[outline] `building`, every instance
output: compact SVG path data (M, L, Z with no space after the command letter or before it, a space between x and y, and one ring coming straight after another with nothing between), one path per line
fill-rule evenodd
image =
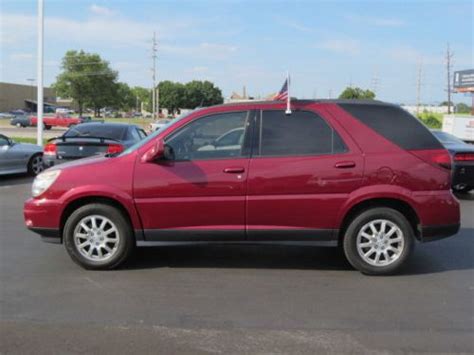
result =
M18 109L21 109L34 112L37 107L36 100L37 94L37 90L36 86L0 82L0 112L7 112ZM45 112L47 112L55 109L56 105L56 96L53 89L44 87L44 94Z

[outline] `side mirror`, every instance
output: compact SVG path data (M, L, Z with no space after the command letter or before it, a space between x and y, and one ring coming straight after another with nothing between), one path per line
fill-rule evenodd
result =
M165 145L163 140L162 139L158 139L155 143L151 149L150 149L142 156L141 160L144 164L145 163L151 162L163 157L165 152Z

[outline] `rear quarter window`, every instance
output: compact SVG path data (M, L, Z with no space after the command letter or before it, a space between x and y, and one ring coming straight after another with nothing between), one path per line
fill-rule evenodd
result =
M406 111L397 106L385 105L363 104L339 104L339 106L364 124L395 144L404 149L409 150L416 150L443 149L442 145L424 125L416 118Z

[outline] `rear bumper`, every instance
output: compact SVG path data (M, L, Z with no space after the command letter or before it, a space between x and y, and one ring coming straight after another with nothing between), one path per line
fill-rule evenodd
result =
M456 224L442 225L430 226L426 226L422 227L420 242L428 242L437 240L449 237L457 234L460 228L460 224L458 223Z
M452 182L452 186L455 187L462 185L470 187L474 187L474 163L467 163L465 164L455 164L453 172Z

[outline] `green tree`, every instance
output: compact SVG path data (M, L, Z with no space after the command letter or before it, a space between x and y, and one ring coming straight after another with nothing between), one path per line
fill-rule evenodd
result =
M458 113L470 113L471 111L471 109L467 104L463 103L459 103L454 107L456 107L455 112Z
M135 108L137 103L137 98L133 90L125 83L116 83L116 95L115 102L113 107L124 111L129 111Z
M185 86L180 83L176 83L169 81L164 81L159 83L158 87L159 91L159 103L161 108L166 108L169 113L173 114L177 110L184 107L185 103Z
M151 90L146 88L140 87L137 86L132 88L133 93L138 100L139 106L139 111L143 104L143 106L144 110L151 111L152 109L152 105L151 101L152 99L152 95Z
M94 108L96 116L100 114L100 108L110 105L113 105L116 100L115 96L118 88L116 82L118 74L109 67L109 63L105 61L97 54L71 50L66 53L62 61L62 71L58 76L54 85L57 95L71 98L78 104L79 110L81 116L85 105Z
M209 81L191 81L185 85L185 100L183 108L193 109L199 106L209 106L223 103L223 98L221 90Z
M340 99L374 99L375 97L375 93L370 90L365 90L358 87L347 87L339 96Z

